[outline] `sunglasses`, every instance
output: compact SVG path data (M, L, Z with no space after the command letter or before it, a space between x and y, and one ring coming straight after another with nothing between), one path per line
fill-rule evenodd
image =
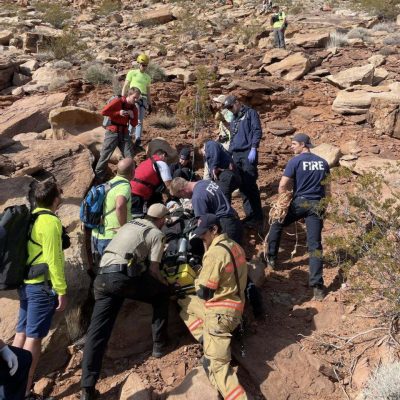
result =
M140 63L141 66L146 67L148 66L148 64L142 63Z

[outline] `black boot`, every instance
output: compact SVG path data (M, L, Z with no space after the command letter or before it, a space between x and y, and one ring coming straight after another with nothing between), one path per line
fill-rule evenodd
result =
M82 388L80 400L94 400L98 397L99 393L94 387L89 387L87 388Z

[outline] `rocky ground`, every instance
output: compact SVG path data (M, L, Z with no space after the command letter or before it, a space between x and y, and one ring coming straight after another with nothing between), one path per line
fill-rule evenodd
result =
M216 127L211 118L204 126L190 118L191 105L196 97L209 113L208 102L213 95L232 93L259 111L264 133L260 149L259 184L266 216L284 166L290 157L290 135L295 131L308 133L317 145L315 151L327 159L332 167L345 166L353 172L353 178L333 185L333 193L350 190L356 178L375 166L398 159L400 150L400 127L399 122L400 90L399 68L400 26L351 9L349 1L331 5L315 2L288 6L287 50L273 49L268 16L259 15L255 1L238 1L233 8L208 1L163 3L155 1L124 2L115 10L106 3L83 1L61 5L69 14L62 27L36 4L6 2L0 13L0 115L0 208L29 202L31 189L35 182L53 175L63 185L65 201L59 213L73 240L73 245L66 254L71 304L66 316L58 318L45 344L36 390L63 399L78 399L81 352L78 345L67 347L84 333L90 307L89 283L84 271L86 263L83 247L84 240L78 217L79 204L93 178L91 166L97 156L103 137L102 119L97 112L119 87L132 63L133 55L145 50L150 55L160 80L152 85L155 111L146 121L144 140L162 136L179 149L184 145L195 146L197 166L202 167L196 146L203 137L215 137ZM296 256L289 258L295 244L294 226L284 238L278 271L266 270L262 256L264 238L248 230L246 251L255 269L252 273L261 289L266 312L265 321L253 321L250 311L244 340L246 356L242 357L238 343L234 349L234 362L242 382L253 398L275 400L364 398L360 391L376 365L393 360L399 354L382 328L381 303L356 302L340 270L328 264L324 272L329 294L323 302L313 302L307 284L307 260L304 226L298 223L299 246ZM217 399L217 394L208 384L200 366L201 349L191 339L172 308L171 332L180 338L179 346L174 352L160 360L150 358L149 308L129 301L121 313L111 340L99 387L103 399ZM0 299L0 337L12 339L18 305L15 293L6 292ZM324 238L338 231L332 221L326 221ZM159 127L166 113L168 117L168 130ZM399 179L391 179L392 188L398 189ZM240 199L234 199L235 206L241 214Z

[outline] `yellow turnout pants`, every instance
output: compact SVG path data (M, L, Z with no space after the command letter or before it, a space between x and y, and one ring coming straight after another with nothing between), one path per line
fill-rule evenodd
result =
M204 356L204 361L203 365L211 383L221 394L225 400L247 400L246 394L243 388L239 383L237 376L230 364L231 358L230 344L231 344L232 333L240 322L240 318L216 313L205 312L204 302L196 296L192 295L179 300L178 302L182 309L180 315L193 336L199 341L203 340Z

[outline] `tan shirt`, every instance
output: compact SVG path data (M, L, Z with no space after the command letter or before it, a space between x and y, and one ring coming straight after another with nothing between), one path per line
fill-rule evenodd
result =
M115 236L107 247L101 261L100 267L108 266L114 264L127 264L128 260L133 256L132 262L141 264L147 260L160 263L161 261L164 249L165 235L151 222L145 219L134 219L120 228Z

